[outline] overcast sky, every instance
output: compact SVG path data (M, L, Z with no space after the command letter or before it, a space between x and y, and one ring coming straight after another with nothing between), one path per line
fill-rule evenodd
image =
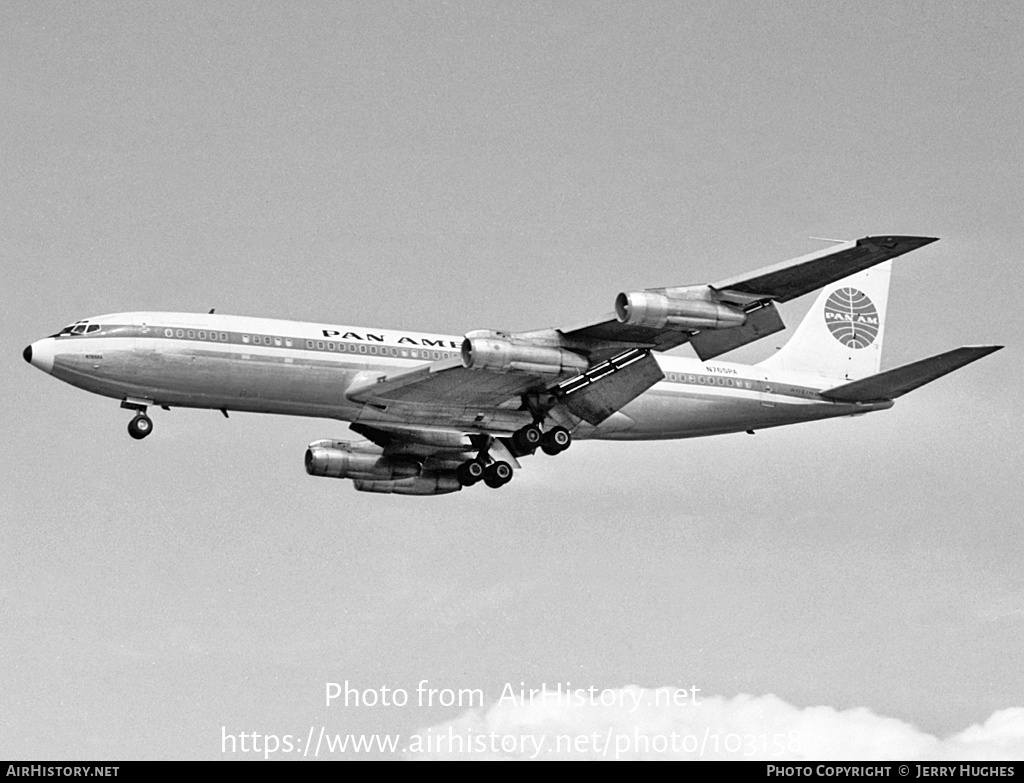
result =
M796 757L1024 757L1024 742L1021 354L1024 11L1018 2L418 3L7 2L0 7L0 249L6 415L0 514L0 756L32 758L220 758L225 734L393 733L402 743L431 726L520 736L604 729L752 735L797 732ZM360 494L347 482L306 476L301 458L310 440L351 435L344 422L182 410L154 411L155 434L141 443L127 436L128 412L27 367L22 347L81 317L130 310L208 311L445 333L571 325L609 311L620 289L709 282L821 248L810 236L850 239L881 232L938 236L941 241L895 261L883 363L888 368L963 344L1002 343L1008 348L901 400L891 412L744 435L651 444L579 443L558 458L531 457L509 486L426 499ZM654 700L659 688L699 688L703 706L592 709L499 701L504 688L565 684ZM402 688L413 694L407 707L325 705L325 683L347 681L360 689ZM419 706L414 689L424 679L434 688L480 689L484 705ZM784 338L780 334L728 358L757 362ZM794 326L809 300L783 310Z

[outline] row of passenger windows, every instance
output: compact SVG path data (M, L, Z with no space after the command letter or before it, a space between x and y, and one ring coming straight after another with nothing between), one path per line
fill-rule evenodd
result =
M679 382L704 385L714 385L740 388L753 389L752 381L746 380L736 379L719 376L691 375L672 373L668 373L668 380L671 382Z
M246 344L264 345L269 346L273 345L279 347L283 346L288 347L293 347L293 340L290 338L273 337L257 335L242 335L242 342Z
M449 358L455 354L445 351L393 347L351 343L344 343L329 341L316 341L306 340L306 347L310 349L334 351L406 358L438 360L444 358Z
M228 342L228 337L227 333L201 330L199 331L194 330L172 329L168 328L164 330L165 337L171 337L206 340Z
M429 360L437 360L453 357L453 352L444 351L393 347L341 342L305 340L306 349L347 353L354 353ZM188 330L167 328L163 331L166 337L171 337L228 342L228 333L199 330ZM262 335L242 334L241 343L246 344L293 348L297 342L291 338L274 337Z

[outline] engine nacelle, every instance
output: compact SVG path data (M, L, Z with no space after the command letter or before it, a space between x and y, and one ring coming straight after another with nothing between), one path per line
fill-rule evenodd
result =
M462 490L462 486L454 476L442 475L438 476L425 476L393 481L378 481L354 480L356 490L364 492L421 496L446 494Z
M720 329L741 326L746 322L746 314L739 308L717 302L700 299L671 298L662 294L647 292L619 293L615 303L616 316L621 323L658 328L667 326L682 329Z
M586 358L562 348L524 344L501 339L467 337L463 342L461 351L463 366L472 369L488 370L496 372L520 372L554 376L584 371L590 366Z
M309 475L375 481L388 481L411 478L419 475L420 467L416 462L386 457L375 447L369 447L378 450L363 449L336 441L319 441L310 445L305 456L305 468Z

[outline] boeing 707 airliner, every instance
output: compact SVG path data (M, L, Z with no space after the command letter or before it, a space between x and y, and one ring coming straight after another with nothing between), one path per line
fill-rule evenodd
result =
M347 421L361 440L320 439L308 445L304 465L310 475L351 479L358 491L415 495L443 495L481 482L501 488L538 448L551 456L565 451L575 439L639 440L684 438L747 431L832 417L856 415L891 408L896 398L1003 347L970 345L880 373L881 353L892 259L936 240L925 237L873 235L709 285L692 285L619 293L613 313L580 326L515 333L482 329L457 336L210 314L132 311L80 320L24 349L24 358L34 366L74 386L115 399L135 414L127 429L134 439L147 438L154 426L147 409L181 407L319 417ZM821 294L787 343L767 360L751 365L732 363L717 357L785 328L776 305L820 289ZM663 353L689 343L697 359Z

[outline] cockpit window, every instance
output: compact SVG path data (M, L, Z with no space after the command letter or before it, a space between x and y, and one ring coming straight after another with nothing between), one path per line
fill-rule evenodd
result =
M100 329L100 324L94 324L90 325L87 321L80 321L65 327L56 336L80 335L88 333L92 333Z

